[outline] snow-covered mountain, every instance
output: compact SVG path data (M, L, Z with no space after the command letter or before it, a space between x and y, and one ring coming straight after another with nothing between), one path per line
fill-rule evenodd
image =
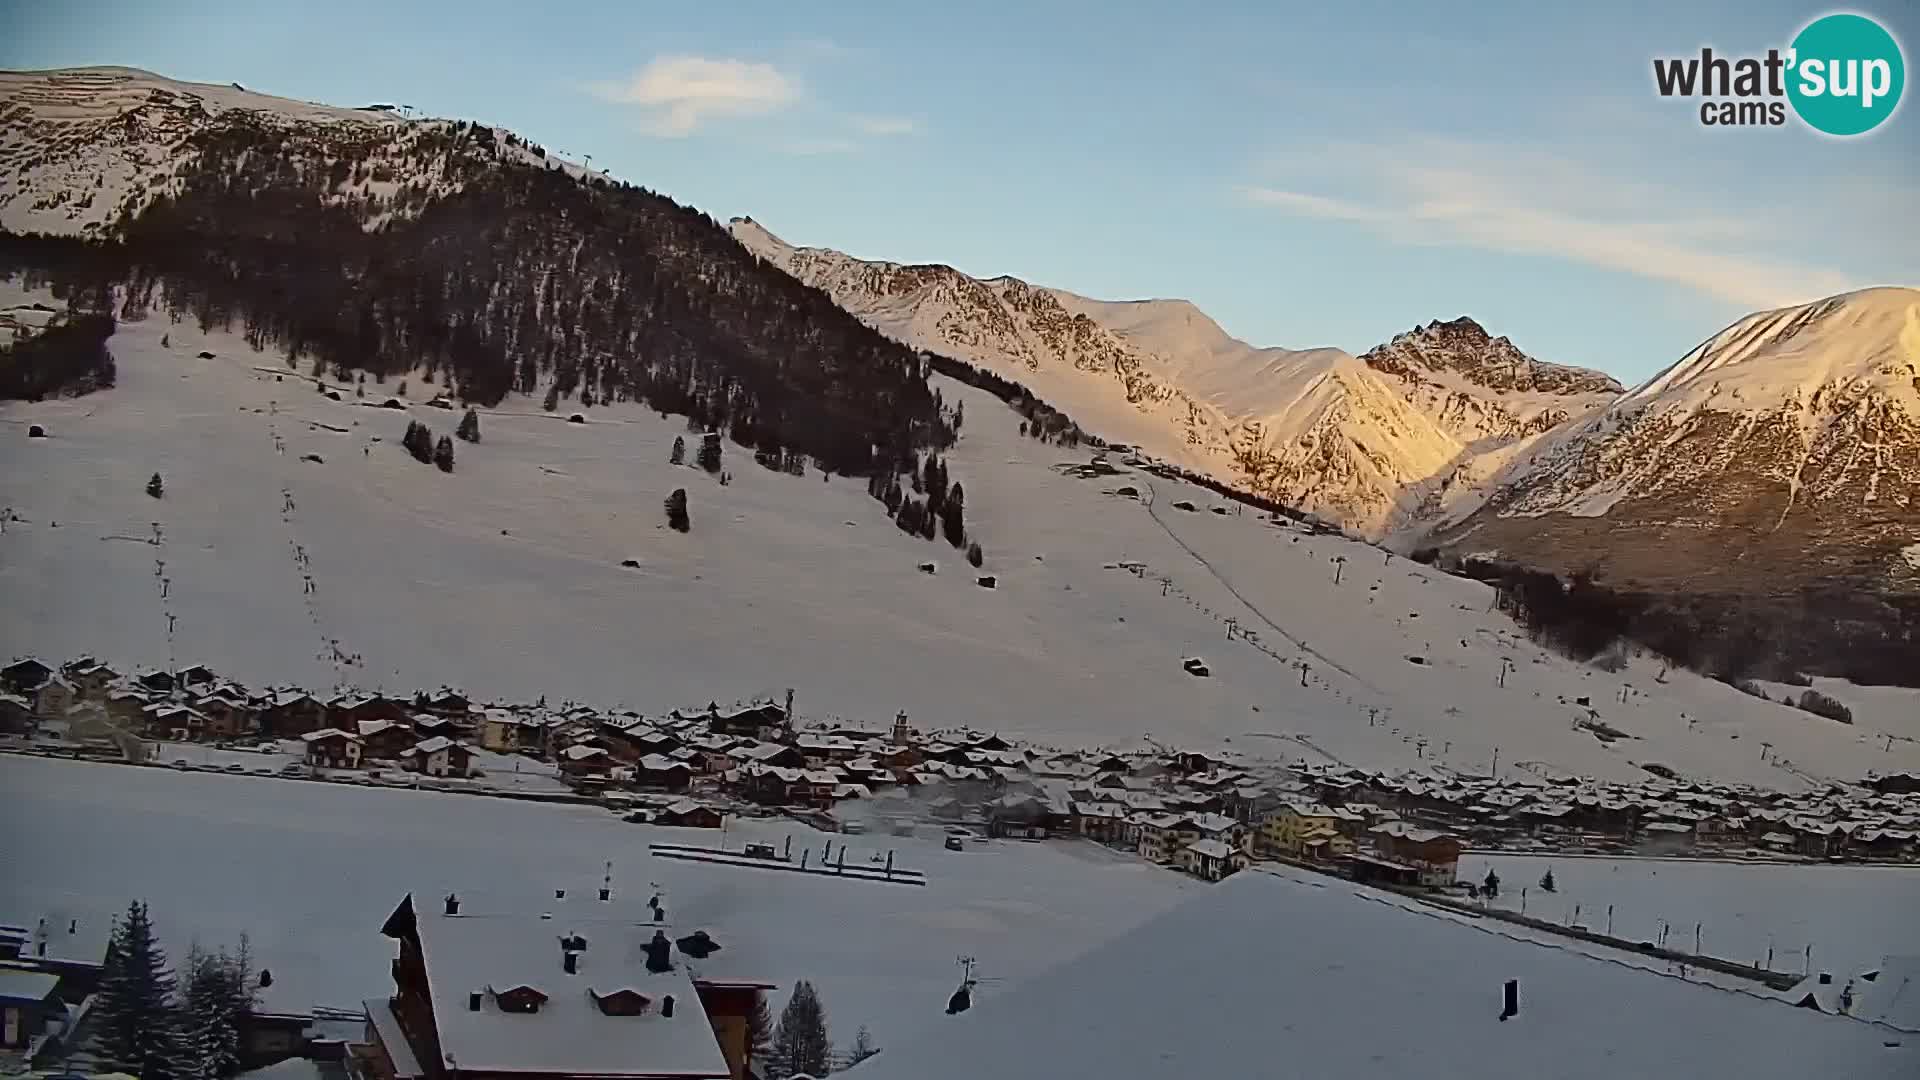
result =
M978 280L944 264L911 266L859 259L833 250L790 246L751 218L735 218L731 231L749 250L826 293L874 327L914 347L965 360L1025 384L1105 438L1119 439L1230 484L1333 519L1373 536L1402 528L1438 510L1442 496L1491 471L1478 457L1598 408L1621 388L1600 373L1540 363L1466 319L1417 327L1357 359L1338 349L1259 348L1235 338L1185 300L1103 301L1006 277Z
M1920 289L1875 288L1745 317L1705 341L1667 369L1580 420L1561 425L1513 456L1479 499L1461 503L1438 534L1453 546L1565 569L1590 567L1620 579L1714 591L1786 591L1811 584L1850 582L1909 594L1920 591Z

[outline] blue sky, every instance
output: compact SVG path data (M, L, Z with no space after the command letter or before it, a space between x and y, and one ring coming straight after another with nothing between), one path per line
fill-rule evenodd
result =
M789 241L904 261L944 261L981 276L1006 273L1104 298L1184 296L1255 344L1363 349L1417 323L1468 313L1537 356L1643 378L1743 312L1873 284L1920 285L1920 107L1910 102L1874 135L1842 142L1800 128L1703 128L1694 105L1655 96L1652 57L1764 52L1828 7L1783 3L1458 4L1194 4L1195 13L1120 1L962 4L587 2L182 3L0 0L0 67L21 68L113 63L341 105L386 102L508 126L552 148L725 218L748 213ZM1910 0L1854 8L1891 27L1914 64L1920 17Z

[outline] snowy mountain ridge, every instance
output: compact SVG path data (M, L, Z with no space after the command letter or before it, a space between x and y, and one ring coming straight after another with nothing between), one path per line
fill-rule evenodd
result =
M1603 559L1617 572L1644 582L1676 581L1733 588L1764 566L1768 588L1853 579L1889 586L1898 593L1920 592L1920 575L1901 552L1920 539L1920 290L1886 286L1745 317L1716 334L1664 370L1585 418L1556 428L1511 458L1485 489L1485 499L1458 502L1437 532L1444 540L1482 550L1517 552L1566 567L1592 558L1599 533L1607 533ZM1671 546L1654 538L1718 531L1721 544Z
M830 249L790 246L751 218L735 218L729 228L747 249L828 294L878 330L919 349L950 355L1027 384L1109 439L1120 439L1231 484L1378 535L1404 525L1438 478L1454 473L1471 448L1486 449L1540 431L1601 404L1619 385L1600 373L1539 363L1467 320L1416 329L1360 359L1333 347L1301 350L1256 347L1233 337L1188 300L1102 301L1004 276L981 280L944 265L911 266L858 259Z

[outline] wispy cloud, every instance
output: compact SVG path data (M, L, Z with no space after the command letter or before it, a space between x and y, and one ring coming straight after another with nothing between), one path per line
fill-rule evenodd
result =
M624 80L596 83L590 89L606 101L641 107L647 112L649 133L667 137L684 137L694 133L712 119L763 115L781 110L798 101L803 94L797 80L770 64L732 59L680 55L659 57Z
M1677 285L1747 307L1781 306L1843 291L1857 285L1842 272L1769 253L1776 218L1756 207L1737 214L1711 207L1705 199L1592 163L1498 145L1427 138L1388 144L1356 144L1315 151L1310 166L1275 163L1286 182L1241 187L1240 194L1247 202L1296 216L1353 223L1398 243L1454 246L1514 254L1554 257Z
M915 134L919 129L915 120L906 117L879 115L863 115L857 114L849 117L849 121L856 130L865 135L877 137L901 136Z
M815 156L852 153L859 149L859 144L851 139L831 137L782 137L770 141L767 146L780 153L797 156Z

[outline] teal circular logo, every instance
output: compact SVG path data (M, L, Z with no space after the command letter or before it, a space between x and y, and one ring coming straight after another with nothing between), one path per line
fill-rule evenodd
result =
M1787 92L1792 106L1801 119L1820 132L1836 136L1852 136L1869 132L1894 113L1904 88L1904 61L1900 47L1892 35L1875 21L1861 15L1844 13L1824 16L1807 25L1792 41Z

